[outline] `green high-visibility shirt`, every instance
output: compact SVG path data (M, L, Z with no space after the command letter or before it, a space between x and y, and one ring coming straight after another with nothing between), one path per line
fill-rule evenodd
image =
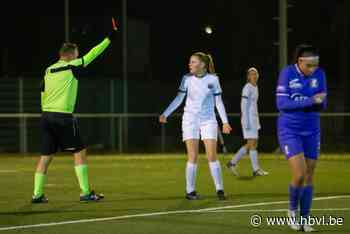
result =
M73 72L74 69L88 66L91 62L107 48L111 42L109 38L107 37L99 44L92 49L84 56L68 62L66 61L60 60L46 69L45 76L43 82L41 96L41 108L43 112L73 113L75 107L78 89L78 81L74 75Z

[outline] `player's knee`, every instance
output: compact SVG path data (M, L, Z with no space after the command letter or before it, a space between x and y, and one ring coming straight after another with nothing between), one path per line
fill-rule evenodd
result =
M86 164L87 162L86 151L85 147L84 149L82 149L76 152L74 152L75 164L76 165Z
M188 153L188 162L195 163L197 163L198 157L198 155L197 154L193 152L194 153Z
M188 158L188 162L193 163L191 164L196 164L197 162L197 158Z
M86 154L86 148L84 147L80 147L82 148L78 148L72 151L72 152L75 156L79 156L84 157Z
M247 150L256 150L257 146L257 143L255 141L251 140L247 141L247 142L246 146Z
M37 168L37 172L40 172L46 174L50 163L52 159L52 156L41 156L41 157L38 163Z
M313 183L313 176L311 174L307 174L305 177L305 179L304 184L307 185L312 185Z
M294 181L294 185L298 186L302 186L303 185L305 180L305 176L302 174L294 176L293 183Z

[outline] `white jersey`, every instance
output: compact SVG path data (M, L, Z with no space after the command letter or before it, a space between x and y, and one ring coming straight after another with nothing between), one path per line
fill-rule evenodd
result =
M191 74L184 76L179 89L180 92L186 92L187 96L185 105L184 110L184 115L183 119L185 120L187 119L198 118L201 120L216 120L215 113L215 101L214 96L221 95L222 91L220 86L219 81L217 76L212 74L207 74L203 77L199 78Z
M215 107L216 106L220 116L223 123L228 123L226 112L221 98L221 94L222 92L218 77L213 74L207 74L204 76L199 78L191 74L186 74L182 79L179 89L179 93L172 103L168 107L164 112L163 115L167 117L180 105L183 99L187 96L185 105L184 110L183 121L188 122L198 121L203 122L209 121L210 122L216 122Z
M258 99L259 95L258 91L258 87L251 84L252 83L247 83L244 87L242 91L241 108L241 121L243 129L259 129L261 128L259 119L258 106Z

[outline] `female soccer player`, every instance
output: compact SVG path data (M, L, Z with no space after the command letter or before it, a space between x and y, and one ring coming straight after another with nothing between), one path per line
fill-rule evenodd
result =
M183 140L186 145L188 158L186 170L186 198L189 200L198 200L199 196L195 189L195 184L197 168L199 141L200 135L203 140L210 169L216 189L217 195L220 200L225 200L221 167L217 157L217 144L218 126L215 113L214 104L218 111L223 124L222 133L229 134L232 129L229 125L224 105L221 96L222 91L220 85L219 80L215 73L213 61L210 55L201 52L197 52L190 57L189 66L190 73L184 76L180 85L178 94L169 106L159 118L160 123L166 123L168 116L180 106L186 96L186 103L182 120L182 124Z
M234 175L238 176L238 173L236 167L238 163L243 156L249 152L253 170L253 176L264 176L269 174L261 169L258 163L258 159L257 158L258 154L257 150L258 140L258 132L260 128L260 124L258 110L258 88L257 83L259 78L259 74L257 68L252 67L247 70L247 82L243 89L242 93L241 106L241 120L243 135L244 139L247 141L245 145L241 147L235 155L232 160L227 163L227 167L231 170Z
M327 94L325 73L319 66L319 55L317 51L314 47L307 45L301 45L296 48L295 55L295 63L284 68L280 73L276 91L277 101L277 107L280 113L278 120L278 137L281 149L284 153L287 159L292 174L292 178L289 187L289 210L288 215L294 219L299 206L300 212L301 222L292 223L291 228L295 230L301 230L308 232L315 230L311 226L305 223L310 211L313 195L313 176L320 148L320 116L319 112L326 107L326 100Z

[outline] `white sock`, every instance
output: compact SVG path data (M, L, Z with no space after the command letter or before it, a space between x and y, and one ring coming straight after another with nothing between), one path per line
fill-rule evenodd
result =
M215 185L217 191L219 190L223 190L223 182L222 175L221 166L218 160L211 162L209 162L210 171Z
M250 153L249 153L251 161L252 166L254 171L256 171L260 168L258 164L258 160L257 157L258 153L257 150L250 150Z
M195 191L196 176L197 170L197 164L191 163L192 162L187 162L186 171L186 191L187 193L191 193L191 192Z
M234 156L232 160L231 159L232 164L237 164L244 155L247 154L247 150L245 146L242 146L237 152Z

